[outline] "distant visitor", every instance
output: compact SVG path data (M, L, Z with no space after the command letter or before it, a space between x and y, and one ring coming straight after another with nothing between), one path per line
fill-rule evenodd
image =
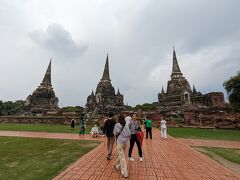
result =
M91 133L93 138L99 137L98 136L99 132L98 127L95 123L94 127L92 127L92 129L90 133Z

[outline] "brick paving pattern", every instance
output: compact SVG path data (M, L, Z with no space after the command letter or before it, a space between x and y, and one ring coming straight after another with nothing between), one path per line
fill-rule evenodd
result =
M215 179L218 180L240 180L240 175L239 175L219 164L213 160L191 148L180 141L170 137L166 140L161 139L158 131L153 129L153 139L144 139L143 146L143 154L144 162L138 162L137 149L138 148L134 147L133 154L135 161L133 162L127 161L129 173L129 179L144 180L169 180L180 179L196 180L200 179L211 180ZM109 161L106 158L106 147L104 138L97 138L103 141L98 147L85 155L72 165L54 178L54 180L61 179L67 180L78 179L103 180L107 179L111 180L118 179L127 179L120 176L120 172L114 169L114 165L117 155L115 148L113 154L113 159ZM6 131L0 131L0 136L13 136L32 137L47 138L70 139L84 139L88 140L92 139L90 135L85 135L84 137L73 134L53 133L20 132Z
M160 139L159 131L155 130L153 132L153 139L144 139L143 148L143 154L144 162L138 162L137 148L135 146L133 153L135 160L134 162L127 161L129 173L129 179L144 180L166 180L183 179L196 180L200 179L211 180L215 179L230 180L235 180L240 179L240 175L235 173L219 164L213 160L178 141L171 137L166 140ZM114 151L113 159L109 162L106 158L106 146L104 142L97 148L80 159L67 169L53 179L97 179L101 180L108 179L110 180L115 179L124 179L117 170L114 169L114 164L118 154Z
M177 139L179 140L185 144L189 146L201 146L216 147L229 148L233 148L240 149L240 142L238 141L230 141L214 140L210 140L194 139Z

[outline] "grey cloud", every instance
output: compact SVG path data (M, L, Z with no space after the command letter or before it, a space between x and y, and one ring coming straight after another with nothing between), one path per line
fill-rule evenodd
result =
M69 32L64 29L61 25L57 24L50 24L46 30L45 32L40 30L32 31L34 32L29 33L30 38L42 48L48 51L49 51L61 59L68 60L65 58L71 58L69 59L75 58L83 54L88 48L88 44L84 42L78 42L74 41L74 40Z
M158 46L160 42L165 46L179 45L182 45L183 50L186 52L191 52L200 50L205 44L212 45L220 42L218 41L223 41L234 33L240 30L240 24L236 23L236 19L239 15L239 11L240 1L232 1L230 2L214 0L210 1L205 0L197 1L181 0L183 1L173 1L152 1L143 11L140 15L138 22L132 30L133 34L131 34L140 40L138 41L144 42L143 45L142 49L146 50L155 46Z
M101 1L76 1L72 2L60 1L44 1L29 1L24 4L15 0L9 1L0 2L0 20L1 24L0 33L0 46L3 50L0 54L1 76L8 76L6 80L0 78L1 85L0 96L7 99L14 97L25 97L38 85L41 80L50 57L53 57L53 85L62 106L71 105L82 105L86 104L86 98L97 85L101 78L107 52L109 53L110 77L115 88L119 87L124 96L125 102L131 105L147 102L157 101L157 94L163 85L166 91L167 82L170 78L172 62L172 46L175 46L180 67L184 75L191 85L195 83L196 89L204 93L211 91L224 91L222 83L239 70L240 49L240 23L236 20L240 15L240 0L200 0L183 0L179 1L173 0L151 0L113 1L109 0ZM16 74L11 72L19 72L18 79L24 79L25 89L15 91L19 85L16 81ZM24 73L25 66L34 77ZM65 61L63 60L82 59L78 61ZM80 42L75 39L86 41L90 44ZM50 24L57 21L62 24ZM38 27L42 30L34 31ZM10 66L13 71L8 71ZM62 61L54 61L61 58ZM63 13L66 9L68 13ZM9 81L12 85L10 89ZM68 29L62 27L70 27Z

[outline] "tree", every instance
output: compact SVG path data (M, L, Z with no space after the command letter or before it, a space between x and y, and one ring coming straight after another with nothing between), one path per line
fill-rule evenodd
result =
M240 71L239 71L236 76L231 77L229 80L225 81L223 85L227 92L228 96L229 102L234 111L239 111L240 109Z
M3 114L3 110L4 108L3 103L0 99L0 116L4 115Z
M64 107L61 109L65 112L83 112L83 110L84 108L80 106L66 106L68 107Z
M143 103L145 104L139 105L139 104L135 106L135 110L141 109L141 110L145 111L149 111L156 110L157 105L155 104L157 103L151 103L153 104L147 103Z
M21 108L25 103L25 101L20 100L14 101L16 102L8 101L4 102L0 100L0 115L12 115L16 114L19 110L19 108Z

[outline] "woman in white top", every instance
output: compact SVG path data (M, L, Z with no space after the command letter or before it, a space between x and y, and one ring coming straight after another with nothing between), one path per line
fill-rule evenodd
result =
M92 134L92 137L97 137L99 132L98 131L98 126L95 124L90 133Z
M163 138L167 138L167 128L166 124L167 124L166 120L163 119L165 118L162 118L161 123L161 137Z

